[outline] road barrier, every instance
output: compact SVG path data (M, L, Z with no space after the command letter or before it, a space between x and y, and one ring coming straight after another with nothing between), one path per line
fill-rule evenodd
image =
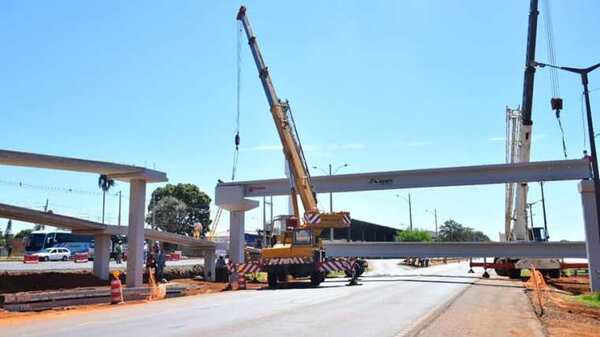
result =
M35 264L39 263L39 258L38 256L30 255L24 255L23 258L23 263L28 264Z
M247 289L245 274L243 273L239 273L238 276L238 290L243 290Z
M167 261L177 261L181 260L182 256L182 255L181 251L175 251L170 253L169 253L166 258Z
M74 254L74 262L77 263L85 263L89 261L89 254L86 252L80 252Z
M111 282L111 304L118 304L123 302L123 291L121 282L119 278L119 274L120 273L116 272L113 275L114 278Z

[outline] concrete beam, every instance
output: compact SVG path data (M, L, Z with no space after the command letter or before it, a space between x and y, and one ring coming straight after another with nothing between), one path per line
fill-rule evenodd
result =
M585 227L586 245L586 253L589 264L589 274L591 290L594 291L600 291L600 233L597 216L595 195L594 190L594 185L592 181L582 181L579 185L579 191L581 194L583 210L583 215Z
M48 225L63 228L70 228L74 233L93 235L116 235L127 236L128 232L128 226L123 226L107 225L83 219L52 213L45 212L16 206L0 203L0 217L3 218L17 220L25 222ZM196 239L187 236L145 228L144 235L145 239L153 240L198 248L214 249L216 245L214 242L203 239Z
M0 165L7 165L38 168L62 170L93 173L106 175L113 179L123 181L129 181L134 179L143 180L147 182L163 182L167 181L166 173L137 166L119 164L115 163L56 156L5 150L0 150Z
M395 242L363 242L335 243L324 242L327 256L334 257L347 257L354 256L370 258L380 257L385 258L422 257L490 257L498 256L520 258L524 257L541 258L587 258L585 242L516 242L512 243L502 242L437 242L429 243Z
M587 159L572 160L546 161L524 163L484 165L412 170L375 172L355 174L342 174L330 176L313 176L312 180L316 193L365 191L433 187L479 185L520 182L574 180L587 179L591 177L590 165ZM271 179L267 180L244 181L217 184L215 196L216 202L226 194L227 203L235 204L233 197L237 194L240 198L257 197L268 195L288 195L290 191L289 179Z

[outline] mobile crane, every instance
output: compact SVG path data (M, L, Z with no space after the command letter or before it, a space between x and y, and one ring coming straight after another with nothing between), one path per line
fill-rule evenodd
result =
M277 95L268 69L262 55L247 15L245 6L241 6L237 15L237 20L241 22L247 37L249 44L280 140L283 147L283 152L290 170L290 195L294 215L282 218L280 234L271 236L272 245L261 250L262 268L268 275L268 283L270 287L276 287L279 281L287 281L288 275L295 277L305 277L310 276L311 283L315 286L319 285L325 278L325 273L322 268L322 264L325 259L325 252L319 237L323 230L329 228L346 228L350 226L350 212L341 212L325 213L318 211L316 198L307 164L297 132L289 103L280 99ZM300 212L297 197L299 196L304 209L303 222L300 221Z
M535 61L538 9L538 0L530 0L525 69L524 74L522 104L520 109L506 109L507 117L506 159L508 163L522 162L529 162L532 137L532 111L535 73ZM545 228L528 226L527 201L528 185L525 181L514 185L508 184L506 190L505 221L505 231L503 239L507 241L547 241L548 237ZM552 277L560 276L561 261L557 259L535 259L531 258L521 259L495 258L495 263L503 268L495 268L496 274L513 278L519 278L521 269L533 266ZM562 109L562 99L555 97L551 100L553 109Z

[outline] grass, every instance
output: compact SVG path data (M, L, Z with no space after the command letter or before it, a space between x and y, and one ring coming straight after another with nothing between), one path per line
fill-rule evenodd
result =
M575 296L575 299L581 303L583 303L589 306L596 308L600 308L600 292L590 293L592 294L581 295Z

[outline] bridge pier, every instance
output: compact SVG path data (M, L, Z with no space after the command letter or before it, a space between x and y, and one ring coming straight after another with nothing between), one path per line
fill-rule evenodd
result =
M144 236L145 204L146 181L141 179L131 179L130 184L129 219L128 234L127 261L127 268L126 283L128 287L140 287L143 283Z
M586 250L589 266L589 270L590 286L592 291L600 291L600 233L596 209L596 203L594 189L594 183L590 180L584 180L579 183L579 191L581 194L585 227L586 245Z
M111 244L110 235L103 234L95 235L94 259L93 264L93 272L95 276L103 280L108 280L110 271L110 248Z

